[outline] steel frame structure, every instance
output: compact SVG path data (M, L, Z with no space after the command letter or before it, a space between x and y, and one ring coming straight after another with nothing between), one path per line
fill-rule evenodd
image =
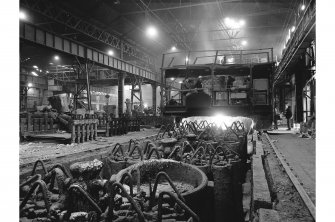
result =
M286 70L302 45L306 40L306 38L311 32L315 27L315 23L316 7L315 0L311 0L308 5L307 5L304 13L298 24L293 36L288 43L286 49L283 53L282 59L279 64L275 71L274 75L274 79L273 86L274 86L281 81L280 80L284 76L283 74ZM310 43L309 41L308 46L306 47L308 47Z
M130 43L131 39L126 41L122 39L116 35L106 31L105 30L90 23L74 15L70 12L55 5L54 1L44 0L20 0L20 5L25 8L35 11L50 19L66 26L76 31L86 35L94 39L113 47L122 51L122 52L127 54L149 64L154 65L155 61L154 57L138 47L134 42Z
M106 53L77 42L63 37L50 32L46 31L31 24L20 21L20 38L40 45L54 49L58 51L72 55L82 59L86 59L95 62L98 66L104 67L115 70L119 72L123 71L134 75L142 76L145 80L150 81L158 82L160 78L158 74L142 68L133 64L117 58L107 55Z
M160 23L168 32L175 43L181 44L181 46L187 50L190 50L191 48L190 44L188 44L187 39L187 31L183 26L178 20L172 12L168 10L168 15L164 15L165 19L164 19L155 12L151 10L147 4L142 0L133 0L141 9L152 14ZM172 22L173 24L173 28L166 24Z

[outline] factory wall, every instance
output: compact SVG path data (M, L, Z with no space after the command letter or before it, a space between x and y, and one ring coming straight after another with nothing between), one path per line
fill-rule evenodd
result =
M27 107L28 111L33 110L34 106L48 105L48 101L47 99L48 97L53 95L53 93L52 92L48 90L48 85L47 80L45 77L35 76L29 75L27 71L25 69L21 69L20 76L20 110L24 111L25 109L26 111L25 103L25 99L22 94L23 94L23 89L28 86L28 83L30 86L27 92Z
M152 85L150 84L144 84L146 85L142 85L142 95L143 105L147 105L148 107L152 107L153 103L152 98ZM115 105L116 107L116 115L118 108L118 86L112 86L110 87L105 87L103 88L108 90L107 91L110 97L108 101L109 106L110 105ZM93 95L96 93L92 92L92 107L96 110L102 110L104 105L106 105L107 101L107 100L104 95ZM125 103L126 99L131 99L131 85L125 85L124 88L124 96L123 107L124 113L126 110L126 105ZM160 106L160 87L157 87L156 92L156 102L157 106ZM136 106L136 102L140 102L135 98L134 99L134 103Z

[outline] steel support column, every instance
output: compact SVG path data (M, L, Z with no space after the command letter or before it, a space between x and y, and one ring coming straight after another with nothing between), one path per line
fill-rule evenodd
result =
M87 89L86 87L87 94L88 110L89 111L93 110L92 109L91 104L91 100L90 85L89 75L90 71L88 68L88 65L86 61L85 66L86 81Z
M157 106L157 99L156 95L157 91L157 85L158 84L154 83L152 85L151 83L152 89L152 107L154 114L154 116L156 116Z
M119 72L118 75L118 115L119 117L123 114L123 110L124 94L124 85L125 77L125 73L121 72Z

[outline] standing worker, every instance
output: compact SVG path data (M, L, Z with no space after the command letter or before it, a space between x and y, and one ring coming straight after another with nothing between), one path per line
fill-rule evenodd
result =
M274 119L274 129L278 129L278 120L281 120L279 110L278 112L277 106L274 111L275 112Z
M285 111L285 116L287 120L287 125L288 129L286 130L291 130L291 127L290 120L292 117L292 115L291 106L287 105L287 107Z

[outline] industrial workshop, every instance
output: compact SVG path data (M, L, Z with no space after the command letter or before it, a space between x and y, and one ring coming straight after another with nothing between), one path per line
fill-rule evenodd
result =
M19 84L19 138L16 132L19 149L19 187L17 202L19 213L13 220L23 222L150 222L196 221L209 222L307 222L316 220L316 18L316 0L47 0L20 0L18 4Z

